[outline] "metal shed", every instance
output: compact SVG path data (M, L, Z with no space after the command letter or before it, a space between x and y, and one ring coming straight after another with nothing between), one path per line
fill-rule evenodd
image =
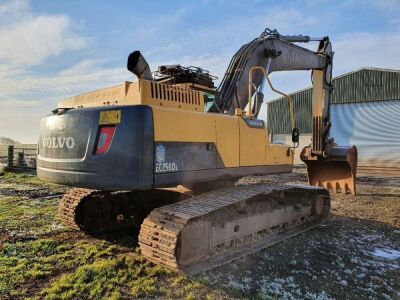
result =
M334 90L332 95L331 116L332 125L331 134L338 144L347 145L355 144L359 151L359 165L366 167L400 168L400 141L398 137L398 128L400 128L400 70L394 70L371 68L362 68L362 69L339 76L333 79ZM274 142L287 142L291 131L289 119L287 99L278 98L268 104L268 112L267 123ZM296 117L296 125L302 133L301 147L307 145L311 139L311 103L312 87L290 94L293 98ZM300 162L297 157L296 162Z

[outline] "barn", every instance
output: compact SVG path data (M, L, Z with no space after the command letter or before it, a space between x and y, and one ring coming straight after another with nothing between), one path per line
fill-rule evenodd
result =
M332 125L330 134L339 145L357 145L359 154L359 166L366 169L400 169L400 70L394 70L375 68L363 68L358 70L333 78L334 88L330 112ZM286 98L279 98L269 102L268 107L267 123L273 142L290 144L291 132L288 110L288 102ZM312 98L312 87L292 93L296 118L296 127L300 128L301 136L299 149L309 144L311 140L312 124L311 102ZM295 164L301 164L298 150L295 159Z

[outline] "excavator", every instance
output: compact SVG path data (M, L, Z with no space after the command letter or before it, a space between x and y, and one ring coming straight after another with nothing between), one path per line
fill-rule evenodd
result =
M175 65L162 65L153 73L140 51L130 53L126 68L137 76L137 81L82 94L61 101L52 113L41 120L38 148L37 175L43 180L73 187L62 198L59 205L59 218L68 226L87 232L100 232L134 226L140 229L138 240L141 254L151 261L176 271L193 274L254 252L316 226L328 216L330 209L330 191L356 194L357 147L338 146L330 135L329 105L333 87L331 82L333 52L329 37L316 38L300 35L281 35L275 30L266 29L260 36L242 46L233 57L217 89L214 85L215 77L199 67ZM295 127L294 104L290 96L274 88L269 77L273 71L312 70L312 143L301 151L301 158L307 166L309 185L292 185L281 183L266 183L244 184L236 180L246 176L275 174L292 172L294 152L299 143L299 129ZM258 117L263 100L263 86L268 83L272 90L286 97L291 120L293 145L275 144L270 141L270 134L264 121ZM312 51L298 45L317 41L318 50Z

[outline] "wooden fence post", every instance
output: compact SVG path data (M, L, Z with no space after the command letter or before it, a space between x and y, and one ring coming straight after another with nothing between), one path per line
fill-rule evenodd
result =
M25 157L24 153L25 154L23 150L22 152L18 152L17 166L23 168L25 165Z
M8 148L8 155L7 168L13 168L14 154L14 147L13 145L9 145Z

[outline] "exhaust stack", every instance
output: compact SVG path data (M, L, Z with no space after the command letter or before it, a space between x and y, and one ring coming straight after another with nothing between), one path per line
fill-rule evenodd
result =
M149 66L147 62L143 56L142 55L140 51L134 51L129 55L127 63L127 69L136 75L138 78L148 80L153 80L153 77Z

